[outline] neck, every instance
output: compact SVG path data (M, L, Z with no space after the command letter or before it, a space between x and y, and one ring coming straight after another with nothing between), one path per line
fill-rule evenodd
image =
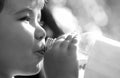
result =
M0 72L0 78L15 78L7 74L7 71L6 73Z
M0 75L0 78L13 78L15 77L7 76Z

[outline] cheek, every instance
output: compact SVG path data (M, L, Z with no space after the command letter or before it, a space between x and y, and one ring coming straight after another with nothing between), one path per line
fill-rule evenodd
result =
M1 46L7 49L7 52L9 50L14 51L14 52L18 50L24 52L29 50L29 52L32 48L34 43L34 31L35 29L34 28L24 24L20 23L13 23L15 22L12 23L12 22L8 24L10 25L6 24L4 26L4 30L3 28L4 31L2 33L2 39L3 37L2 42L4 46Z
M32 62L32 49L34 44L34 30L36 29L32 28L29 28L27 25L19 23L12 23L12 22L8 24L4 24L4 28L1 28L5 31L2 32L0 30L1 35L0 33L0 36L2 36L2 38L0 38L0 59L2 59L7 62L10 66L11 64L14 65L14 63L18 62L22 62L26 63L28 61L28 58L29 60L30 58ZM23 60L19 60L22 58ZM27 61L25 60L24 59L27 59L27 60Z
M30 49L31 49L34 44L34 34L35 28L32 27L32 26L25 24L17 24L14 26L17 26L15 30L16 30L15 34L13 36L15 37L12 37L16 39L15 40L18 44L20 48L21 46L23 50L23 48ZM24 47L22 47L22 46L23 46Z
M18 27L21 29L19 29L20 33L17 34L20 34L20 39L21 37L23 41L28 42L29 42L29 43L27 44L31 45L29 44L30 43L32 42L33 44L34 42L34 36L35 28L28 24L23 23L19 25L22 27Z

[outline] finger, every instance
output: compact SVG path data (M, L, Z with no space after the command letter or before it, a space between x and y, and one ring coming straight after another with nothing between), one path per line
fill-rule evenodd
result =
M54 44L54 46L55 46L59 47L61 42L65 40L68 34L65 34L57 38ZM59 44L59 45L58 46L58 44Z
M60 36L55 40L58 40L62 38L65 39L66 37L66 35L62 35Z
M78 35L74 35L70 41L70 45L73 44L77 44L78 42L79 40L80 42Z
M69 44L70 43L72 39L72 35L68 35L66 39L61 43L60 47L64 49L67 49Z
M73 43L71 43L70 45L69 43L68 50L70 53L72 52L75 52L77 49L77 45Z
M70 52L75 52L77 49L78 41L79 41L76 35L72 38L72 39L68 46L69 53Z
M74 36L72 40L71 39L71 43L75 44L78 43L79 39L77 36Z
M71 41L73 36L72 35L68 35L65 40L70 40Z
M62 37L60 39L56 39L54 42L53 47L59 48L61 44L65 39Z

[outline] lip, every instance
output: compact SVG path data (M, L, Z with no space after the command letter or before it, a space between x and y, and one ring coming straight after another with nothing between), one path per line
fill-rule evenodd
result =
M38 54L44 55L46 51L45 48L41 48L43 49L36 50L35 53L40 53Z
M44 55L46 51L46 47L43 45L40 47L36 47L36 49L34 51L35 54Z

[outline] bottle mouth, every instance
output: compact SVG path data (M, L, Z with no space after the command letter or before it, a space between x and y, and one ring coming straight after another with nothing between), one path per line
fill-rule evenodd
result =
M54 43L56 39L50 38L51 37L47 38L45 46L46 50L46 51L52 48Z

